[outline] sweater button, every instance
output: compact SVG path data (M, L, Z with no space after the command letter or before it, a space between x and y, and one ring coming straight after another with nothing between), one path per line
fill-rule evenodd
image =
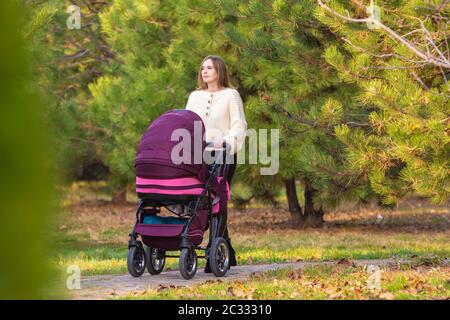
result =
M210 113L206 112L206 116L208 116L208 114Z

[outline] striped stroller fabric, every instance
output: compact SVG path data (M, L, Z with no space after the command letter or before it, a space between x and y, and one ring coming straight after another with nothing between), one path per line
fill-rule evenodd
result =
M179 110L175 109L165 113L152 122L144 134L138 146L135 161L136 191L139 197L158 200L162 203L166 201L191 201L190 197L200 196L205 189L205 184L211 176L208 164L202 159L197 159L196 150L200 151L203 156L206 147L205 134L205 127L200 116L190 110ZM213 213L217 213L225 208L230 195L229 189L226 184L225 179L220 179L216 176L212 181L210 187L213 193ZM183 156L183 163L173 163L172 158L174 149L178 148L181 141L192 146L189 154L184 154L184 150L179 154ZM190 134L173 140L173 132L182 129Z
M177 178L167 179L152 179L146 178L136 177L136 192L142 194L173 195L176 200L176 196L183 195L189 195L198 196L203 192L204 188L204 184L198 178L194 177ZM220 208L219 202L213 200L212 213L218 213ZM216 199L215 194L213 193L211 198Z
M145 193L173 195L200 195L204 188L204 184L198 178L194 177L177 178L167 179L150 179L146 178L136 177L136 192L141 193Z

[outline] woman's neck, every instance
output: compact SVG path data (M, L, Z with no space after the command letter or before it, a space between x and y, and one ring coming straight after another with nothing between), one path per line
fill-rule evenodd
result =
M213 83L215 84L208 84L206 90L206 91L211 92L216 92L220 90L221 90L221 89L217 83Z

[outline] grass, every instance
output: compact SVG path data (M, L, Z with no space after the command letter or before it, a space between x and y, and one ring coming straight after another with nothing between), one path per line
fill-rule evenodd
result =
M376 217L380 212L372 209L366 211L359 209L353 211L334 212L326 216L325 228L300 230L291 226L289 213L285 209L259 208L251 208L244 210L230 209L229 226L233 244L237 252L239 264L252 264L309 260L368 259L392 258L407 259L412 256L445 258L450 256L450 235L448 231L450 213L447 208L406 208L382 213L385 217L382 223L377 222ZM78 265L83 275L118 274L126 273L126 261L128 234L134 223L134 205L116 206L105 204L88 204L68 206L60 215L54 236L55 257L52 262L64 271L70 265ZM178 269L178 259L167 259L166 268ZM200 266L204 266L204 260L200 259Z
M160 287L156 289L139 292L132 292L119 299L207 299L218 300L237 299L241 300L264 299L398 299L447 299L450 295L450 267L429 267L411 268L407 270L403 270L392 267L384 267L380 269L380 279L379 286L375 287L368 286L370 274L365 267L354 267L334 265L323 265L321 266L313 266L300 270L288 268L251 276L248 280L225 282L219 280L191 287Z
M310 238L318 235L308 233L300 235L286 233L282 235L271 235L254 242L254 246L248 245L249 237L235 237L234 242L239 264L253 264L307 260L314 261L348 259L377 259L390 258L407 259L414 255L425 257L431 254L444 258L449 256L448 237L440 235L429 237L424 237L420 240L413 236L408 239L400 239L394 235L387 236L381 235L372 235L364 240L357 237L350 239L347 233L330 235L327 239L318 239L312 242ZM57 264L64 269L71 265L79 265L83 275L118 274L127 273L126 264L127 244L119 245L115 243L105 244L97 246L88 246L84 248L74 247L67 247L57 255ZM178 260L167 258L166 268L178 269ZM200 267L204 266L203 258L199 263Z
M302 270L285 269L256 276L244 281L208 283L190 288L164 288L138 293L130 293L128 298L151 299L403 299L440 298L449 296L449 268L441 265L442 259L450 257L450 208L443 206L433 206L421 201L407 200L393 210L383 210L375 206L349 206L327 213L324 227L320 229L298 229L290 224L290 214L283 205L278 208L272 208L257 204L245 209L231 208L229 212L229 228L233 245L236 250L239 264L251 264L300 261L318 261L346 259L371 259L394 258L399 262L394 267L383 269L381 289L369 290L366 283L368 275L365 269L342 266L332 266L312 267ZM135 217L135 202L120 206L109 205L108 198L101 189L105 187L102 183L95 186L95 192L86 191L84 185L77 185L63 202L63 210L55 222L53 235L54 255L52 263L65 279L67 268L72 265L79 266L82 276L110 274L127 274L126 263L128 234L133 226ZM165 269L178 269L178 259L167 259ZM203 267L205 263L201 258L198 267Z

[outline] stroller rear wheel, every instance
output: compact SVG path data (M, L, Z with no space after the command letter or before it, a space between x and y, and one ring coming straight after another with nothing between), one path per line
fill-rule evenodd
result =
M139 277L144 273L146 264L145 252L141 245L139 246L134 246L130 248L128 253L127 260L127 265L129 273L134 277Z
M230 250L228 244L224 238L220 237L214 239L211 246L209 256L209 262L212 272L216 277L220 277L224 276L227 272L229 268L230 262Z
M164 250L159 250L161 249L151 247L147 247L146 249L147 269L150 274L155 275L161 273L164 267L165 263L165 254Z
M183 248L180 255L179 266L180 272L184 279L188 280L192 278L195 274L197 269L197 255L194 249L184 248Z

